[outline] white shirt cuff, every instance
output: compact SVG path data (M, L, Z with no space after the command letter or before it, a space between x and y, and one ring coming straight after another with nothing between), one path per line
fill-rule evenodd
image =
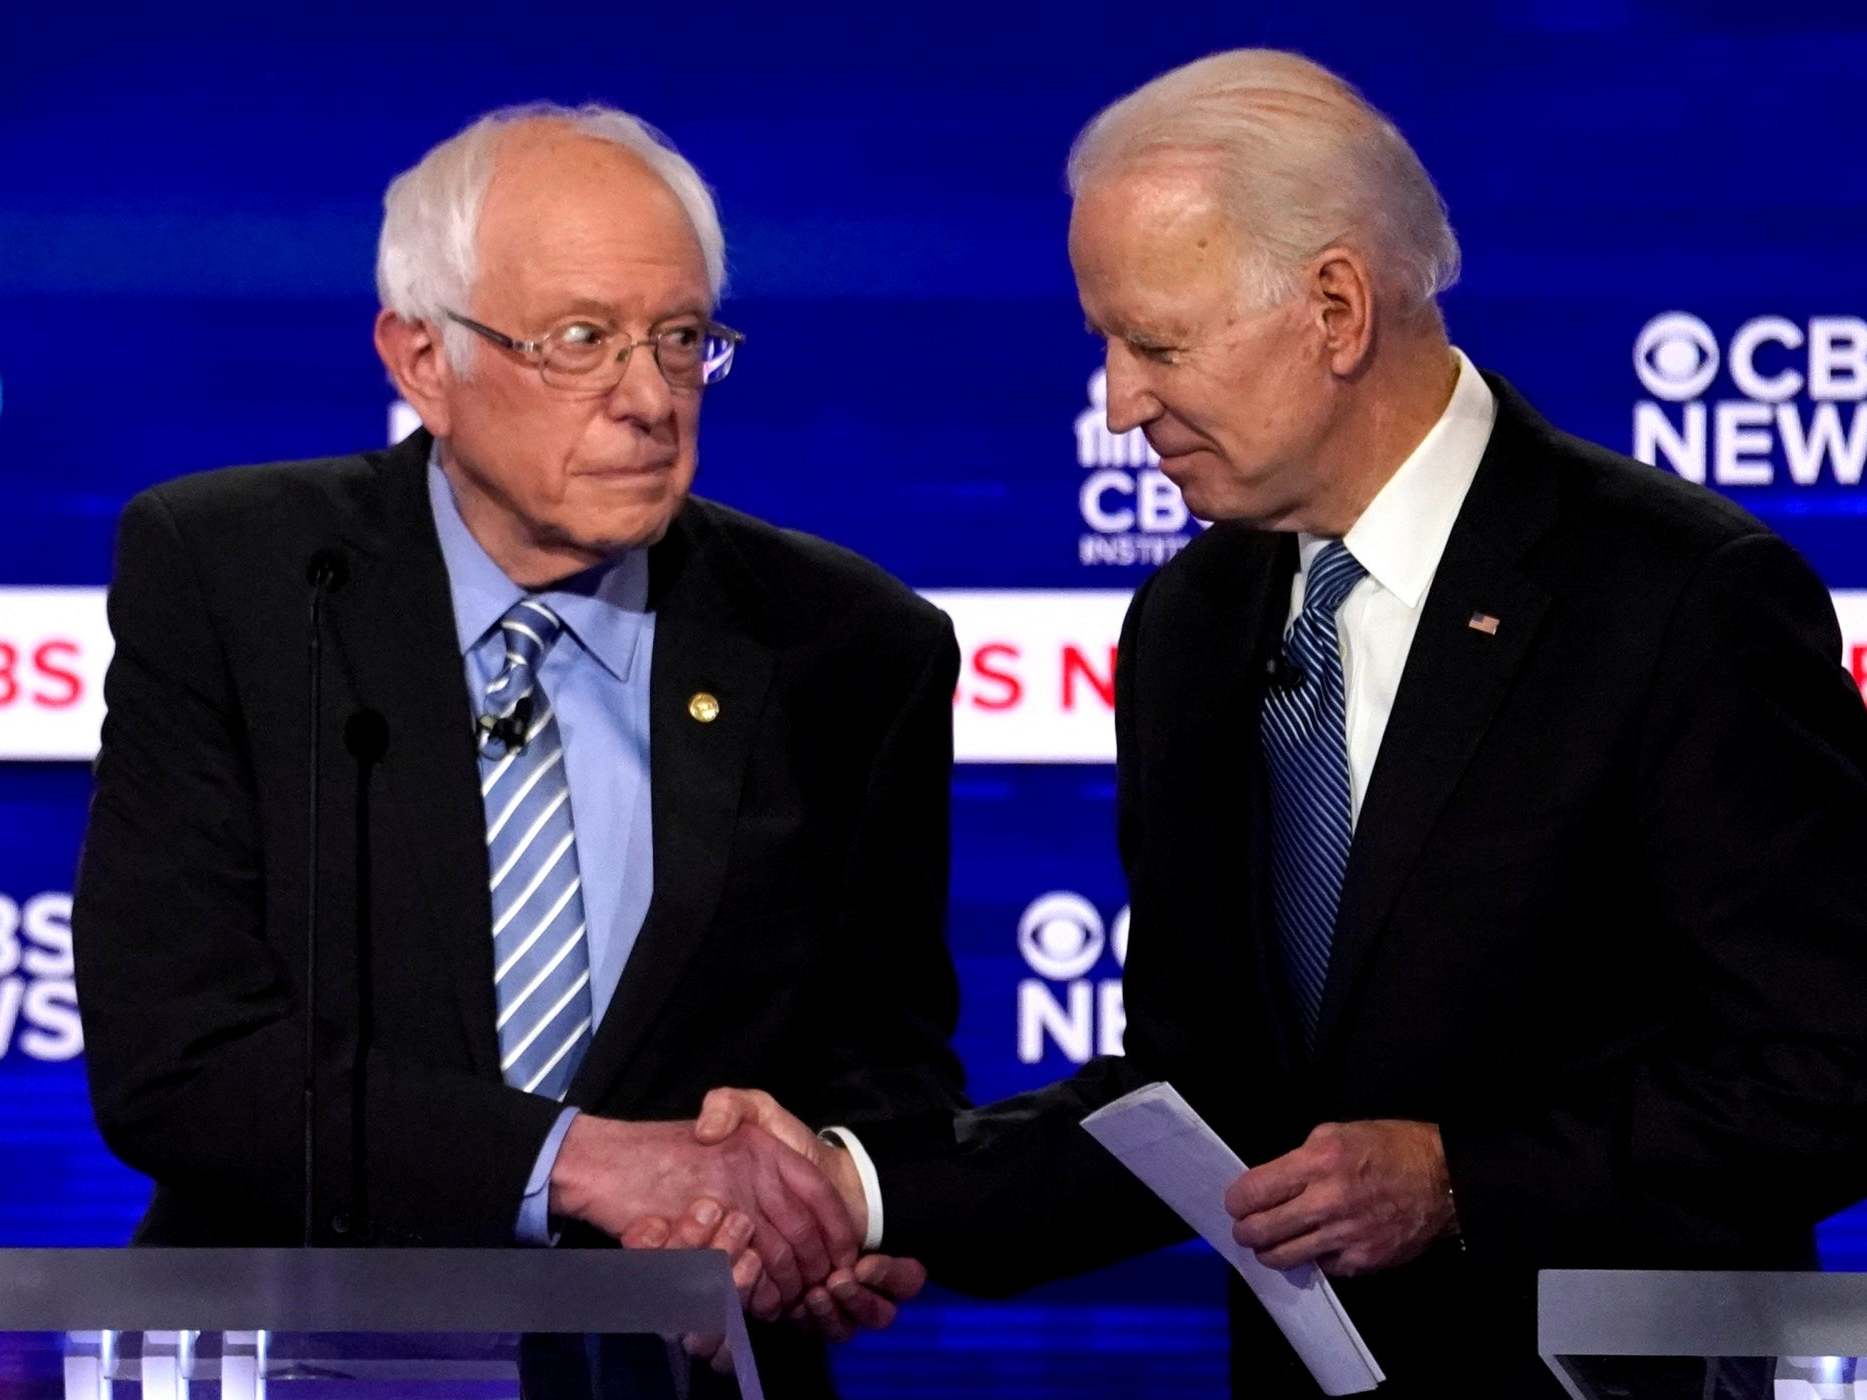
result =
M865 1253L879 1249L883 1235L883 1206L878 1175L872 1160L852 1131L842 1127L827 1127L818 1135L846 1150L854 1163L866 1200L868 1220L862 1247Z

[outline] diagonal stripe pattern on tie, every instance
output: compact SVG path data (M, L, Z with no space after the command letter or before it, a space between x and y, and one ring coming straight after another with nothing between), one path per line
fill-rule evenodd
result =
M1308 1043L1315 1045L1336 917L1352 836L1352 813L1346 735L1345 682L1336 621L1337 608L1367 572L1339 540L1320 551L1307 574L1303 606L1285 641L1285 660L1296 672L1295 684L1268 689L1260 713L1259 736L1270 776L1272 904L1288 974Z
M480 763L491 887L498 1042L504 1079L516 1087L561 1101L592 1037L588 942L569 790L559 727L537 673L564 628L556 613L535 599L524 599L507 611L498 624L505 648L505 667L486 687L481 711L496 718L529 717L523 742L510 747L483 727L480 734Z

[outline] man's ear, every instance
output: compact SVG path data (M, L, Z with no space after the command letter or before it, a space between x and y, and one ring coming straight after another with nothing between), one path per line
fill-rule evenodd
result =
M1352 378L1364 368L1372 352L1376 328L1373 281L1366 261L1353 249L1334 247L1325 250L1310 263L1309 291L1330 369L1341 378Z
M451 378L451 369L446 363L440 335L426 321L410 320L384 308L375 321L374 340L378 353L403 399L415 409L425 427L437 438L448 437L451 427L445 390Z

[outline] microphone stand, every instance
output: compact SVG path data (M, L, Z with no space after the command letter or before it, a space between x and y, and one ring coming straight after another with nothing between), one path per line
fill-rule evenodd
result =
M367 1117L368 1062L373 1036L373 967L371 795L371 780L388 747L388 726L380 711L362 708L351 715L344 726L344 746L356 764L355 831L355 978L357 993L356 1046L351 1071L352 1126L351 1148L352 1234L361 1243L375 1242L369 1190Z
M322 709L322 609L326 595L341 587L347 576L347 562L337 550L324 549L312 554L305 573L310 589L307 625L308 740L307 745L307 881L305 918L303 1060L303 1245L312 1246L315 1229L316 1107L316 1035L320 859L321 743Z

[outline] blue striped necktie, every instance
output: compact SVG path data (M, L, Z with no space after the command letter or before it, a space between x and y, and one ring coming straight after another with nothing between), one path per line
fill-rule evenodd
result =
M1307 1043L1314 1046L1328 971L1335 922L1352 836L1352 815L1346 734L1344 674L1336 625L1336 609L1367 572L1339 540L1322 548L1308 571L1302 608L1285 641L1285 661L1294 671L1293 683L1268 689L1260 713L1260 741L1269 766L1271 806L1271 886L1273 910Z
M497 1025L503 1077L514 1087L561 1101L592 1038L592 1009L588 945L570 798L559 726L537 677L545 657L564 629L560 617L536 599L521 599L498 623L505 645L505 666L486 688L482 715L518 725L505 731L524 738L509 745L495 728L483 723L480 730L481 789L485 809L493 923Z

